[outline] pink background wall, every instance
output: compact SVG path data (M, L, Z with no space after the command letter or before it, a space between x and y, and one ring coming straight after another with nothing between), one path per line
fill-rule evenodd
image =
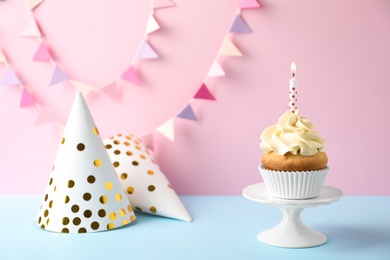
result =
M257 169L262 153L258 145L260 132L270 124L274 124L288 106L288 87L291 61L296 61L301 114L311 119L327 142L327 150L331 171L326 183L343 189L346 194L390 195L388 167L388 150L390 146L390 101L390 1L334 0L313 1L309 0L262 0L263 9L244 10L241 14L252 30L252 34L235 35L233 40L245 57L219 59L227 75L207 83L218 101L195 100L193 106L200 122L176 120L176 139L173 143L159 133L155 133L156 157L166 175L179 194L240 194L243 187L262 180ZM157 10L156 17L162 29L150 35L149 42L160 56L158 60L141 61L137 66L143 84L142 88L123 82L124 91L121 103L115 103L103 93L93 93L86 99L103 138L118 133L141 133L151 131L178 113L188 102L197 90L207 74L237 10L238 0L201 0L195 1L175 0L177 7ZM94 1L44 1L34 12L50 50L56 60L72 78L100 87L119 76L130 63L143 36L149 12L150 0ZM33 128L37 112L35 107L19 108L21 90L17 87L0 87L0 178L0 193L43 193L59 143L59 128L54 124ZM48 87L53 67L50 63L30 61L38 46L37 39L17 37L30 18L22 0L8 0L0 3L0 45L12 66L25 85L56 119L65 124L74 96L74 88L67 83ZM0 77L5 73L5 66L0 64Z

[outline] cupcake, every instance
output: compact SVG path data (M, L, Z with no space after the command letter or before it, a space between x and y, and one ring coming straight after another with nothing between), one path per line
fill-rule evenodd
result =
M327 166L328 158L324 150L325 144L325 140L320 137L319 133L315 131L314 125L306 118L299 115L299 110L292 111L288 110L279 118L278 123L267 128L262 132L260 146L264 153L262 160L262 165L258 166L268 192L271 196L284 199L307 199L317 197L326 178L329 169Z

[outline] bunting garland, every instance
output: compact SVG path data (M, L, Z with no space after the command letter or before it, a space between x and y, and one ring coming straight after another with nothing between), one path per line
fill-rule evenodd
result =
M251 29L244 20L241 15L241 9L261 8L261 5L255 0L240 0L238 10L222 43L218 52L217 56L213 62L206 77L193 97L179 113L173 118L171 118L160 126L154 131L147 133L140 137L142 140L147 141L146 144L149 149L153 151L154 149L153 142L153 133L158 132L172 141L174 141L174 122L175 118L179 118L194 121L198 121L198 120L192 108L191 103L197 99L209 100L213 101L216 100L214 96L208 88L206 82L209 77L220 77L225 75L225 73L218 61L219 57L225 56L236 57L242 57L243 55L237 47L232 41L233 34L253 33Z

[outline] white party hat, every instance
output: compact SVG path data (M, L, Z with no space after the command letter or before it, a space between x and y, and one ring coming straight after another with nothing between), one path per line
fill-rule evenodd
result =
M132 135L119 135L104 140L108 153L112 161L127 197L133 206L135 210L156 215L187 221L192 220L186 209L163 173L154 159L149 153L147 149L140 139Z
M46 189L36 221L37 226L50 231L66 233L87 233L107 230L125 225L135 220L134 212L122 188L95 124L89 110L81 93L77 93L63 136Z

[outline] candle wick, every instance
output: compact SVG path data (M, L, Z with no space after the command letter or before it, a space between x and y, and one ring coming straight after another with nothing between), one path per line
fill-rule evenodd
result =
M295 73L292 73L292 75L295 79Z

